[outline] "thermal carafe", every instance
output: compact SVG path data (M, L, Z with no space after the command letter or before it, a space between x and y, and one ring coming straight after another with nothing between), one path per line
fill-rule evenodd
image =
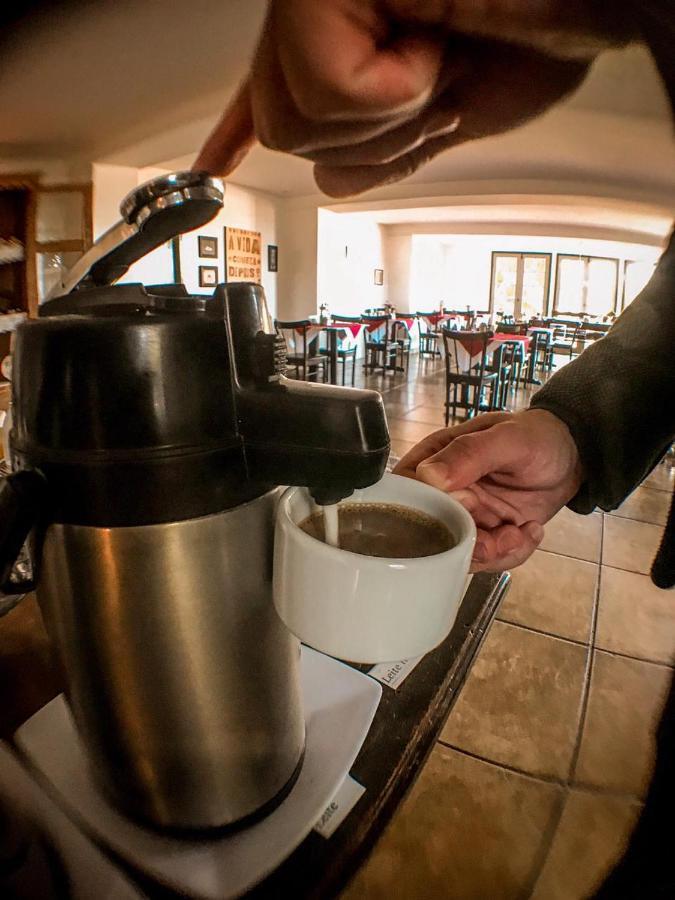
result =
M220 285L212 295L191 296L181 285L110 284L134 258L179 230L180 210L203 198L196 179L175 187L171 221L158 228L157 221L171 205L144 187L143 204L127 202L126 211L145 209L144 217L93 252L95 259L40 308L40 318L18 326L13 356L12 474L0 484L0 560L5 591L22 589L12 566L26 538L45 624L63 670L68 700L98 786L126 813L153 826L174 829L212 828L239 823L274 806L291 787L302 761L305 734L299 680L300 646L278 619L271 602L273 529L279 484L308 485L320 502L333 502L381 477L388 454L388 433L379 394L285 379L283 345L270 323L261 286L247 283ZM149 221L157 233L142 237Z

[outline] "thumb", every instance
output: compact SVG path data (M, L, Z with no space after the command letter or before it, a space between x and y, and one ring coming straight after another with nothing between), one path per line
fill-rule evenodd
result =
M250 98L250 86L247 80L240 88L207 139L192 167L196 171L205 171L212 175L227 176L241 163L256 141Z
M520 428L514 427L514 423L501 423L481 431L461 435L433 456L420 463L416 470L416 477L420 480L447 492L466 488L493 472L507 470L526 460L529 450L527 442Z

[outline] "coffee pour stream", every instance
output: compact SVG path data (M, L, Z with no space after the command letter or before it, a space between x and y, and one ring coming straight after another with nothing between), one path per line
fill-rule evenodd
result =
M287 380L284 375L285 349L272 326L261 285L246 283L219 285L212 296L191 296L182 285L113 284L135 260L180 232L208 221L222 206L222 184L200 173L180 173L145 184L122 202L123 219L93 246L40 309L38 319L18 326L13 357L12 475L0 482L0 567L5 591L18 593L33 586L12 567L27 537L46 629L62 663L70 707L99 786L121 810L156 827L180 829L209 828L238 823L272 808L290 789L301 765L305 737L299 683L299 643L281 623L271 603L273 532L279 485L307 485L318 503L334 503L381 479L390 449L382 398L374 392Z

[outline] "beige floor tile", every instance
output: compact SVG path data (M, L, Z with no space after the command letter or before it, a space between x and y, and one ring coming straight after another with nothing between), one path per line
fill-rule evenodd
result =
M540 547L543 550L593 562L598 562L600 555L602 528L602 516L598 514L592 514L588 516L581 516L564 507L545 527L545 535Z
M511 584L498 612L498 618L517 624L522 625L574 640L586 642L589 638L598 571L597 564L536 550L532 557L524 564L511 572Z
M610 655L597 650L594 660L586 720L574 780L580 784L605 788L612 791L644 796L653 768L655 746L654 735L670 683L672 670L655 664Z
M398 440L410 441L417 443L425 438L435 430L434 426L417 422L404 420L404 419L391 418L388 423L391 437Z
M675 662L675 595L670 591L661 590L653 585L648 576L602 566L596 638L595 643L598 648L671 665Z
M675 466L672 466L667 463L660 463L650 474L642 484L671 493L675 487Z
M407 413L405 417L407 421L414 421L423 423L428 425L435 429L444 427L444 410L440 403L436 406L420 406Z
M644 574L648 574L659 546L664 529L660 526L606 515L604 534L602 560L603 565Z
M416 408L416 404L413 402L408 403L397 401L388 401L385 397L384 402L385 409L388 419L398 418L402 418L408 415Z
M573 789L566 800L563 814L543 869L530 900L584 900L591 896L620 858L625 849L640 812L641 805L638 801Z
M416 445L412 442L391 439L391 453L399 459L400 459L411 449Z
M496 621L493 625L462 692L442 732L441 739L454 746L494 761L515 767L531 774L563 778L567 776L576 740L587 654L587 648Z
M621 517L659 525L665 525L670 505L670 494L666 491L659 490L648 487L640 487L630 495L618 509L614 510L611 514Z
M542 841L563 797L560 788L515 774L437 745L408 798L351 884L341 896L342 900L479 900L517 900L531 876Z

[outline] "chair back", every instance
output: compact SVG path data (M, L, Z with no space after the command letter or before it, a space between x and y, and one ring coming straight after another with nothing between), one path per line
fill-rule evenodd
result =
M553 319L550 326L553 327L553 341L557 342L561 341L574 343L580 328L580 323L571 321Z
M503 364L511 364L517 360L524 362L526 355L526 346L522 341L506 341L502 342L502 346L506 348L507 351L502 357Z
M388 336L388 331L391 320L389 316L378 315L378 316L365 314L361 318L361 322L365 325L364 336L366 344L385 341Z
M316 329L316 324L307 318L303 320L287 321L275 320L275 327L277 331L284 339L286 346L288 356L302 357L306 361L311 352L311 345L318 341L319 337L318 333L309 336L310 327Z
M331 320L337 322L347 322L356 324L361 323L363 317L359 316L345 315L334 313L331 316Z
M396 320L390 320L390 324L389 339L393 342L399 342L408 343L411 339L410 331L404 322Z
M475 375L482 378L485 372L487 356L487 347L494 333L488 331L456 331L444 328L440 331L443 339L446 375Z

